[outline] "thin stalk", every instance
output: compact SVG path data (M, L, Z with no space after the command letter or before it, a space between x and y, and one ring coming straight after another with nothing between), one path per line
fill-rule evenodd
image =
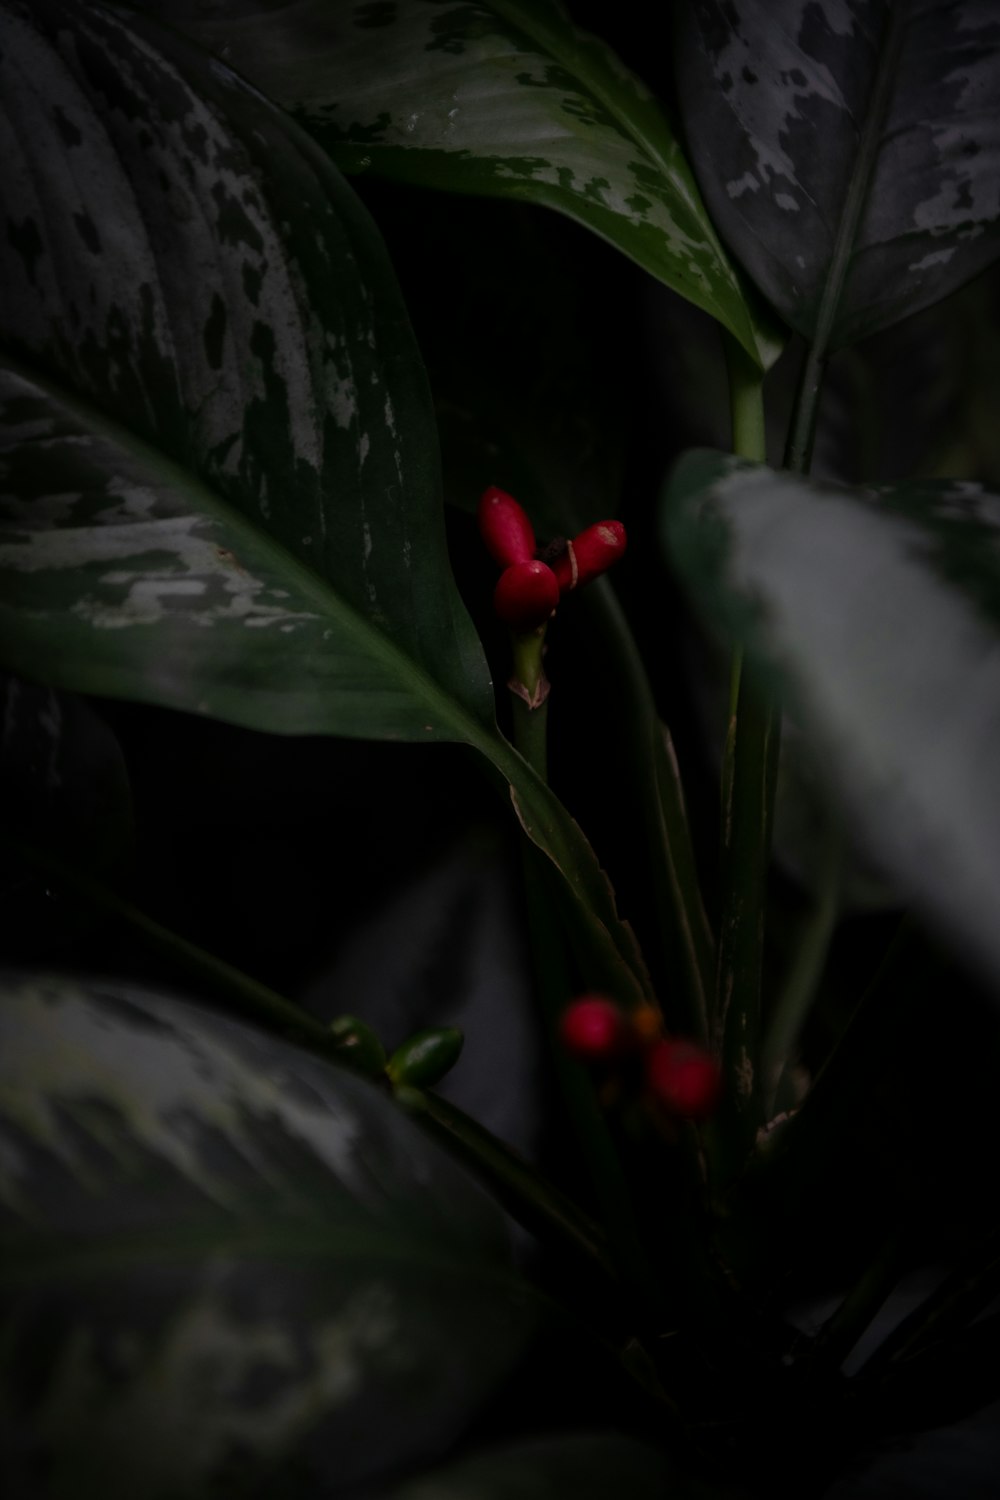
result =
M537 992L548 1036L552 1041L552 1059L561 1096L584 1157L615 1264L626 1292L633 1297L637 1311L661 1324L666 1315L666 1302L643 1246L635 1210L618 1155L596 1097L593 1082L585 1069L558 1046L556 1037L560 1016L574 989L569 968L558 909L550 893L544 859L535 848L522 841L522 863L529 930Z
M600 579L586 590L578 605L595 654L600 651L606 683L595 703L595 711L612 711L619 716L630 791L635 795L638 836L644 841L653 900L659 923L664 974L669 978L669 991L664 998L672 1028L708 1043L708 1003L715 970L715 943L702 900L682 784L670 733L658 716L651 687L623 611L608 580Z
M522 843L522 864L529 930L538 994L552 1048L557 1080L570 1120L583 1150L617 1268L624 1283L647 1310L658 1310L662 1299L644 1251L624 1175L605 1122L598 1108L591 1079L580 1065L564 1054L555 1041L560 1015L573 990L564 951L562 929L549 895L537 850ZM544 779L547 763L545 704L532 708L525 697L515 690L513 705L514 745Z
M766 1034L762 1051L762 1068L768 1114L773 1106L773 1098L781 1071L792 1060L801 1030L811 1008L820 981L839 912L843 865L843 841L839 826L829 828L821 867L819 889L811 909L799 935L798 943Z
M603 1230L572 1200L503 1142L453 1104L434 1092L424 1092L419 1095L418 1107L422 1121L451 1151L478 1172L488 1169L496 1196L504 1203L523 1226L535 1232L548 1232L557 1221L561 1238L609 1278L618 1279Z
M773 782L773 740L776 715L772 702L761 694L745 671L741 649L734 650L730 681L730 706L722 775L721 917L711 1033L713 1048L722 1056L728 1091L712 1132L713 1170L724 1181L738 1171L751 1149L760 1120L760 1086L758 1056L766 881L772 817L769 792ZM730 387L733 449L740 456L763 463L766 453L762 375L732 338L725 342Z

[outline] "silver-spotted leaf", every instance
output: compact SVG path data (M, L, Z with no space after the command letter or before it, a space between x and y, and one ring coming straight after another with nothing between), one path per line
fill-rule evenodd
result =
M575 28L555 0L402 0L358 5L351 0L282 0L265 6L257 0L220 0L209 12L196 2L183 4L176 22L306 123L347 172L374 171L427 186L544 204L587 226L718 320L763 368L779 355L784 336L725 256L677 139L649 90L598 39Z
M525 1291L507 1268L506 1234L498 1213L474 1185L372 1086L274 1039L175 999L120 984L7 978L0 1007L0 1441L5 1493L14 1500L144 1496L151 1500L274 1492L331 1496L444 1450L517 1354L533 1319Z
M692 164L717 229L738 261L787 323L828 348L849 344L943 297L1000 255L1000 11L988 0L743 0L685 0L677 9L676 73Z
M1000 797L996 774L1000 751L1000 496L959 481L912 481L862 491L828 485L698 450L677 465L666 496L663 527L674 563L705 618L742 640L756 665L795 705L824 771L853 817L866 847L896 884L957 937L966 953L1000 975Z
M352 191L312 140L221 64L140 16L114 13L76 0L27 6L8 0L3 9L1 186L6 230L0 241L0 333L9 360L2 393L3 493L3 650L10 665L58 685L147 698L269 729L415 738L463 738L438 712L434 689L443 687L468 713L490 723L491 703L485 660L450 576L444 540L433 414L420 360L381 240Z
M7 666L56 687L155 702L274 732L468 742L488 756L512 786L521 823L563 873L577 925L626 994L636 986L637 955L591 850L551 793L496 733L486 659L450 576L444 538L434 417L418 354L384 247L355 195L313 140L220 62L133 11L114 12L76 0L4 1L0 175L7 230L0 247L0 653Z

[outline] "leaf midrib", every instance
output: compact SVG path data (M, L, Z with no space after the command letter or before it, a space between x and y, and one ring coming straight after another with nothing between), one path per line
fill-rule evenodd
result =
M874 84L844 202L822 291L812 344L814 357L824 357L827 351L857 235L874 173L892 86L894 82L903 32L902 5L890 4L880 43Z
M0 355L7 367L46 397L60 404L86 428L116 444L167 481L171 488L200 502L189 508L199 514L207 514L243 537L275 564L321 613L343 627L348 637L381 660L405 691L418 698L442 722L454 728L459 738L480 748L494 738L469 711L428 675L421 665L338 594L333 585L305 565L265 529L257 527L234 506L200 478L120 424L77 393L66 390L48 376L41 376L0 344Z

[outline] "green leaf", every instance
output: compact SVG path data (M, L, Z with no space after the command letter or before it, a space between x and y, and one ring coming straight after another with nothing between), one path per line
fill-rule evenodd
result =
M140 17L50 1L30 11L11 3L3 58L4 96L22 128L0 169L24 215L0 246L8 368L0 374L0 649L9 666L54 686L154 702L274 732L466 742L477 747L513 786L523 825L565 875L576 925L615 987L630 994L641 966L591 849L553 796L494 729L487 663L447 568L433 413L416 348L381 241L354 195L311 140L226 69Z
M823 484L698 450L681 459L665 495L665 537L676 566L706 620L733 633L770 686L787 693L816 749L823 770L856 820L865 844L880 865L920 906L950 928L968 954L1000 973L1000 935L996 921L1000 892L1000 801L995 770L1000 752L1000 496L961 481L913 481L861 491Z
M678 10L676 73L691 160L712 217L729 249L784 319L813 342L829 349L856 341L947 295L1000 254L1000 194L996 164L1000 145L1000 18L992 7L967 0L934 0L920 5L864 0L860 4L808 5L799 0L685 0Z
M393 1491L389 1500L567 1500L603 1500L612 1493L626 1500L661 1500L667 1496L682 1500L688 1495L709 1495L705 1492L667 1483L671 1469L661 1452L636 1440L615 1434L591 1433L537 1438L471 1455Z
M6 536L0 564L5 589L7 661L56 685L144 698L270 728L423 739L464 738L439 699L442 686L481 721L490 722L490 689L481 649L450 578L444 542L432 410L417 352L381 241L353 194L312 141L217 63L146 22L73 3L9 7L3 62L4 96L19 131L3 158L4 202L19 205L1 249L4 343L14 354L2 388Z
M207 19L197 4L176 22L303 121L347 172L372 171L427 186L544 204L587 226L726 327L763 369L779 356L784 337L742 286L717 238L679 144L654 98L601 41L573 27L554 0L395 0L389 5L280 0L264 9L253 0L222 0Z
M516 1356L532 1321L527 1289L508 1271L505 1231L497 1212L467 1177L367 1083L262 1034L178 1001L122 985L8 980L0 1007L3 1171L0 1175L0 1426L10 1493L62 1496L166 1497L274 1492L333 1495L445 1450Z

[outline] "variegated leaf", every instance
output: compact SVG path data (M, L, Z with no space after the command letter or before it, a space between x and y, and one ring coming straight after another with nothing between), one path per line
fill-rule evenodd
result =
M733 254L784 318L808 338L830 348L851 343L945 296L1000 255L1000 13L990 0L827 0L684 0L678 11L676 70L692 163L714 221Z
M1000 497L972 483L913 481L861 491L827 485L698 450L679 463L665 497L665 536L676 566L708 622L726 627L745 644L754 663L796 705L829 781L853 816L866 846L898 887L956 935L966 952L1000 975L1000 796L995 768L1000 760Z
M0 1007L0 1446L6 1494L17 1500L85 1495L166 1497L294 1491L297 1496L334 1495L444 1449L518 1353L532 1319L526 1291L507 1268L506 1232L489 1200L372 1086L263 1035L174 999L115 984L7 979Z
M574 27L556 0L289 0L263 6L256 0L222 0L207 10L195 0L182 6L177 23L306 123L346 172L372 171L428 186L544 204L587 226L722 323L762 368L774 362L784 342L779 327L740 280L724 253L674 133L648 89L598 40Z
M463 738L434 708L441 687L480 721L491 722L486 661L449 575L442 525L433 414L418 355L381 241L354 195L314 144L225 68L137 15L126 18L76 0L27 6L8 0L4 15L2 183L7 232L0 243L0 329L10 360L3 391L4 488L3 600L19 617L5 622L2 645L9 664L59 685L146 697L264 727L414 738Z
M8 234L0 242L0 318L7 361L0 382L0 652L6 665L54 686L155 702L270 731L467 742L487 756L511 785L522 825L564 874L574 915L606 982L632 993L641 966L591 849L555 798L495 730L486 659L450 576L444 538L433 413L417 351L383 245L353 193L312 140L221 64L142 17L71 0L5 1L0 167Z

